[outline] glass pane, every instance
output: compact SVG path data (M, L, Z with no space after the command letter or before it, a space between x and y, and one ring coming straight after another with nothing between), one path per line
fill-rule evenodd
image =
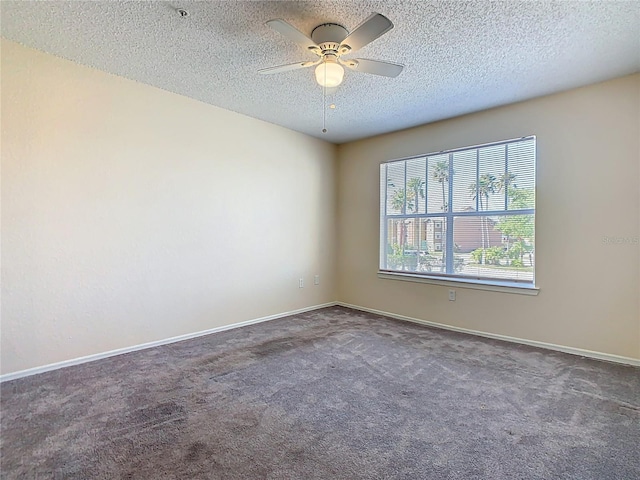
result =
M407 169L406 173L407 183L407 199L408 203L407 208L407 213L425 213L426 199L425 195L426 185L426 158L420 158L407 161Z
M520 142L508 145L508 151L507 161L508 169L506 190L508 199L508 209L511 210L535 207L535 139L529 139Z
M479 160L479 176L476 183L475 179L470 189L474 198L477 196L478 206L478 211L497 210L505 210L505 197L504 190L501 183L505 177L505 153L506 145L494 145L496 146L485 147L478 150Z
M453 211L458 212L476 210L476 201L472 189L472 185L475 185L477 176L476 163L476 157L477 149L466 151L456 152L453 155L454 180L453 181Z
M448 196L449 188L449 154L428 156L427 195L427 213L438 213L447 211Z
M405 175L405 162L387 163L387 195L386 202L388 214L404 214L406 206L405 199L404 181Z
M445 263L444 259L446 236L446 223L444 218L437 218L422 218L388 219L386 225L386 241L387 245L386 252L386 269L400 271L445 273Z
M421 267L421 271L432 273L446 273L446 217L432 217L424 220L423 241L422 245L423 249L420 261Z
M386 247L386 239L385 235L386 229L386 206L387 184L387 164L380 164L380 194L379 205L380 209L379 248L379 268L385 268L386 257L385 253Z
M457 274L477 278L491 278L507 280L516 280L533 282L535 258L534 245L534 215L477 216L454 217L454 229L453 233L455 249L454 262Z

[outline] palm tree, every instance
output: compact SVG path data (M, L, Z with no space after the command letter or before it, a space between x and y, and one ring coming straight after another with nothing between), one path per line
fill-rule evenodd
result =
M424 187L426 182L419 177L413 177L407 182L407 186L412 192L413 199L415 199L415 204L413 207L414 213L418 213L419 207L419 198L425 199Z
M498 183L495 176L490 174L482 174L479 178L477 183L470 185L469 189L472 196L473 200L478 200L479 207L479 211L488 209L488 205L489 195L498 192ZM480 216L481 223L482 259L481 263L485 264L485 250L489 243L488 224L485 217ZM485 202L483 206L483 198Z
M398 210L403 215L405 215L407 208L413 209L413 192L408 192L408 196L405 189L400 189L395 191L391 199L390 205L394 210ZM405 231L405 218L399 220L400 224L400 245L404 251Z
M400 189L395 191L391 199L391 207L395 210L399 210L402 215L406 215L406 209L408 208L413 210L413 192L409 192L408 195L405 195L405 189Z
M505 196L510 196L511 190L517 188L517 186L515 183L516 175L510 172L508 172L501 175L496 184L497 189L498 193L504 191Z
M507 201L512 199L510 198L512 194L517 188L517 186L515 183L516 175L510 172L501 174L497 182L497 191L500 192L504 191L505 195L505 205L509 206L512 202ZM510 240L507 240L507 254L511 246Z
M433 175L434 180L441 184L442 190L442 208L443 212L448 212L448 202L446 201L445 190L445 183L449 183L449 160L442 160L437 162L434 168Z
M503 191L507 192L512 185L515 189L518 186L514 184L517 175L510 172L508 172L501 175L496 184L497 190L499 192Z
M425 181L419 177L413 177L407 182L407 186L415 202L413 205L413 209L414 213L419 213L419 198L425 198L425 193L424 189L425 185ZM414 218L413 239L413 243L416 249L420 251L420 222L418 217Z
M478 185L472 184L469 189L474 199L478 198L480 211L484 209L483 204L483 197L486 201L486 207L488 207L488 201L489 195L498 192L498 183L495 176L490 174L484 174L479 177Z

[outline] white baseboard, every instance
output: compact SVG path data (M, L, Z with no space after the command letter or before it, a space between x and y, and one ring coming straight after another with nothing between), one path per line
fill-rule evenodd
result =
M0 375L0 383L20 378L50 371L70 366L77 365L101 359L136 351L186 340L210 334L237 328L306 312L336 305L335 301L323 304L258 318L219 327L160 340L90 355L14 372Z
M330 302L322 304L245 321L201 331L100 353L77 358L15 372L0 375L0 383L20 378L66 367L85 363L122 354L173 343L214 333L228 330L272 320L336 305L424 325L447 330L537 347L590 358L635 366L640 366L640 359L631 358L559 345L478 331L429 321L341 302Z
M429 321L406 316L341 302L335 304L348 308L386 316L396 319L420 324L442 329L515 343L527 345L561 352L610 362L635 366L640 366L640 359L615 355L548 343L495 334L463 328Z

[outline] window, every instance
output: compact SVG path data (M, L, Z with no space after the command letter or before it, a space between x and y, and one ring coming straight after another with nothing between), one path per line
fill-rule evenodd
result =
M511 284L515 282L533 287L535 260L535 183L536 139L531 136L523 138L429 154L398 161L383 163L380 168L381 221L380 226L380 270L409 276L478 281L493 284Z

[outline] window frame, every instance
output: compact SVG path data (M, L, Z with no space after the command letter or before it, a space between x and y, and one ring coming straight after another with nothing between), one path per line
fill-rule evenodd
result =
M521 215L534 215L534 238L535 236L535 222L536 204L535 195L533 208L509 210L508 195L505 188L505 210L479 210L477 198L475 211L453 211L453 186L455 181L448 181L447 211L428 213L428 207L421 213L387 214L389 189L387 169L383 180L381 167L380 188L381 196L384 187L385 199L380 198L380 217L380 243L378 275L381 278L415 281L447 285L460 284L464 287L515 293L537 294L539 289L536 285L535 266L532 280L512 279L467 275L456 275L454 265L455 249L453 224L455 218L466 217L482 218ZM439 244L446 253L443 258L445 273L429 273L387 269L388 228L390 219L418 219L422 222L432 218L434 223L442 222L443 235ZM537 165L537 138L534 134L528 136L423 154L381 162L380 167L395 163L404 162L405 190L407 177L407 162L416 159L425 159L428 168L429 157L447 155L449 179L454 179L454 153L476 150L476 171L479 176L479 151L484 148L505 145L505 173L508 173L508 145L528 140L533 140L533 155L534 193L537 187L536 175ZM425 176L425 189L429 188L428 176Z

